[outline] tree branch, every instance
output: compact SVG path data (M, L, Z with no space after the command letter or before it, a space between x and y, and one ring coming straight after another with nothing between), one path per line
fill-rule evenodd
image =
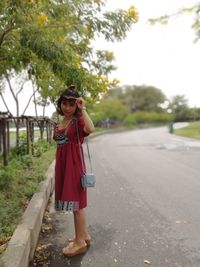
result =
M5 37L8 33L14 29L13 25L14 21L12 21L10 26L1 34L0 39L0 46L1 46L3 42Z
M5 77L8 83L9 87L10 90L15 101L17 102L17 99L15 95L11 84L9 78L8 74L6 72Z
M33 95L34 99L35 111L36 119L38 119L37 105L36 96L35 95L36 91L34 91L34 85L33 80L30 81L32 81ZM39 90L39 86L37 86L37 90Z
M175 12L170 14L163 15L159 17L155 18L150 18L149 17L148 22L153 25L157 23L166 24L168 23L168 20L172 18L180 15L184 13L188 13L199 9L199 3L196 4L187 8L182 8Z
M22 115L24 115L30 103L33 96L38 90L38 88L36 88L36 89L30 97L26 106Z
M18 98L19 93L23 90L24 86L27 81L23 81L25 82L21 85L21 87L17 93L16 94L16 98Z
M8 112L11 116L13 119L14 117L7 105L6 101L5 100L1 91L0 90L0 95L3 102ZM15 124L16 122L16 120L14 119Z

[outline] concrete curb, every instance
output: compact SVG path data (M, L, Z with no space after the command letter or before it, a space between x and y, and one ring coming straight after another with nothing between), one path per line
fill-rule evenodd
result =
M52 193L54 186L54 174L55 160L49 167L45 175L46 179L40 183L39 190L33 196L29 203L27 208L24 213L22 217L22 221L17 227L11 239L8 244L6 251L4 252L0 263L0 267L28 267L30 262L33 258L34 254L37 244L41 228L43 216L51 193Z

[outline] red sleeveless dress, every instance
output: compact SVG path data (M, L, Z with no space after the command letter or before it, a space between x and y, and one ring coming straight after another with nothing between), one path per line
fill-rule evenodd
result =
M81 150L84 161L84 158L82 144L84 140L84 137L89 135L83 131L84 126L84 122L82 117L72 120L68 128L64 129L56 129L54 133L54 138L57 143L56 157L55 174L55 209L57 210L74 211L85 208L87 205L87 190L84 190L81 185L81 180L82 168L80 154L80 148L78 144L77 132L76 125L76 119L77 121L81 145Z

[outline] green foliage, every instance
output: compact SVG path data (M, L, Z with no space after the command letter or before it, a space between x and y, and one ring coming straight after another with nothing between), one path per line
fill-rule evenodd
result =
M108 80L108 75L115 67L112 65L113 57L112 53L107 51L97 51L95 56L95 52L91 44L92 40L99 35L103 35L105 39L112 41L116 40L120 41L124 39L127 33L138 19L138 15L134 7L130 7L128 11L120 10L112 12L103 12L102 8L106 2L97 0L75 0L65 1L55 0L9 1L1 0L0 23L0 77L4 77L4 75L14 69L17 73L27 68L29 75L29 79L36 83L40 93L46 104L48 99L53 102L66 85L75 84L81 92L90 92L92 97L97 97L100 92L104 92L112 86L113 82Z
M12 177L12 172L11 172L8 170L0 170L0 190L5 189L7 189L8 188L13 176Z
M12 150L15 151L17 155L25 155L27 152L27 138L26 133L22 132L20 132L19 139L19 146L16 147Z
M151 112L140 111L129 114L124 120L124 123L129 126L133 126L143 124L164 124L168 123L173 120L173 115L165 112Z
M128 126L137 126L141 124L165 124L171 122L173 119L173 115L166 112L150 112L142 111L138 111L128 115L124 120L124 124Z
M200 120L200 108L190 108L190 120L191 120L195 121Z
M104 113L100 111L96 110L94 112L93 110L90 114L90 118L91 117L94 124L96 126L106 119L107 117L108 116Z
M27 168L25 167L30 168L31 167L33 163L32 156L30 155L25 155L23 156L22 156L20 160L21 160L21 163L24 168Z
M187 121L192 119L193 115L190 108L188 106L188 101L185 97L184 95L175 95L171 100L168 107L174 115L175 116L174 119L176 121Z
M104 122L109 119L116 123L124 124L128 126L136 126L140 124L165 124L169 122L174 120L174 115L167 112L167 108L161 106L166 100L165 96L160 89L150 86L130 86L118 87L109 91L100 102L100 103L95 105L91 110L91 116L96 126L104 125L103 121Z
M136 126L137 122L135 117L133 113L131 113L127 115L123 121L124 124L128 126Z
M38 140L40 141L35 142L33 148L34 146L34 155L35 157L39 157L45 152L49 149L49 145L46 141L42 140Z
M169 122L173 120L173 115L165 112L147 112L143 111L139 112L140 111L133 113L133 117L134 117L136 123L139 124L149 123L152 124L152 123L159 124L164 124Z
M95 71L99 73L101 75L105 75L105 76L112 71L116 69L116 67L111 64L110 63L114 60L114 56L113 52L108 51L104 50L97 50L96 53L96 57L97 57L96 61L92 61L93 67L94 67L93 71Z
M0 241L5 240L10 236L11 236L16 226L19 222L22 214L27 205L29 200L37 189L40 181L44 179L44 174L50 164L53 160L55 156L55 148L56 147L52 146L39 157L31 157L30 155L13 157L10 161L7 167L0 166L0 188L1 192L0 197L0 212L1 216L0 225Z
M99 110L104 113L108 116L108 118L116 120L122 120L128 113L128 109L118 100L113 100L109 99L111 100L105 100L101 102L100 103L97 108Z
M152 86L142 85L138 86L135 85L131 86L125 86L121 88L119 88L113 89L109 91L106 97L109 98L116 98L121 100L125 105L129 107L129 109L131 112L139 110L139 111L143 110L144 111L162 111L161 105L163 104L166 99L166 97L161 90L156 88Z
M107 120L107 119L114 120L117 122L123 121L123 120L126 115L127 117L128 111L127 107L123 105L120 101L121 100L111 99L104 99L106 100L102 100L99 104L96 104L92 112L91 111L91 116L95 124L96 125L102 121Z

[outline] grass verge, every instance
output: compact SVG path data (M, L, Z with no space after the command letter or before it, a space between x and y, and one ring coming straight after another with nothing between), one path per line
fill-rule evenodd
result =
M181 136L193 138L200 139L200 121L196 121L194 122L190 122L188 126L180 129L176 129L174 133Z
M39 183L45 178L45 173L51 163L55 157L55 146L53 145L48 147L41 153L34 157L29 155L25 155L16 157L12 156L9 160L9 165L5 167L0 166L0 255L5 249L7 243L11 237L17 225L20 221L21 217L29 202L34 193L37 191Z

